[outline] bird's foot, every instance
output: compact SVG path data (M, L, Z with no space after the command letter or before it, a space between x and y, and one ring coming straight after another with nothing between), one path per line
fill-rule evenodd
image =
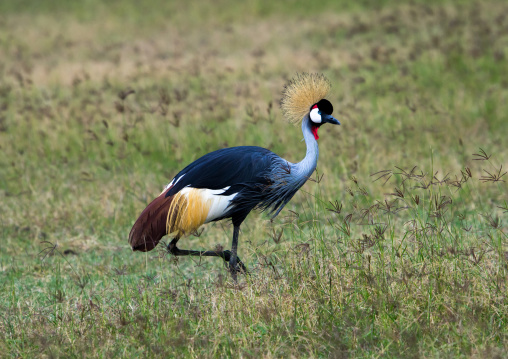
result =
M247 269L244 264L238 256L237 257L237 262L235 267L234 272L242 272L246 274L248 274L249 273ZM224 252L223 250L223 257L222 257L229 267L229 265L231 256L231 252L229 250L225 250Z
M170 242L166 247L167 252L172 254L175 255L176 255L179 250L174 243Z

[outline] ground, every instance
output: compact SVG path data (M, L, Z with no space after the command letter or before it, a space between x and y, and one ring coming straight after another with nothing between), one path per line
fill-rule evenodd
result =
M142 357L507 357L508 347L508 232L505 226L508 213L506 171L508 120L508 4L502 1L289 1L281 2L216 0L212 2L112 1L87 0L82 2L9 0L0 2L0 260L0 351L11 357ZM323 72L334 85L329 99L342 126L323 126L319 133L320 157L317 172L273 222L264 214L252 213L242 225L238 253L251 272L234 285L221 259L173 258L161 247L147 254L131 252L127 242L129 230L140 212L186 164L211 151L228 146L253 145L265 147L295 163L306 155L300 129L285 122L279 107L282 87L297 72ZM182 249L211 249L230 246L233 226L225 222L207 225L198 234L179 241Z

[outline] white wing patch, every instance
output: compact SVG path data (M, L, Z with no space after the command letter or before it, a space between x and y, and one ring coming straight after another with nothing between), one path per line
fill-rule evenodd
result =
M230 208L231 202L238 193L235 193L228 196L224 196L212 194L212 204L208 213L205 223L211 222L212 221L223 216ZM221 192L222 193L225 191Z
M161 194L168 190L170 187L180 181L185 175L182 175L176 182L174 178L168 185L165 186L165 187L161 193Z

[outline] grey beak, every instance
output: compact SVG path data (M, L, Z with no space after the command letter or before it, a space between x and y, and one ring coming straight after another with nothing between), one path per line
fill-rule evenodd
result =
M325 115L322 115L322 119L324 123L329 123L337 125L340 125L340 122L332 116L327 114L323 114Z

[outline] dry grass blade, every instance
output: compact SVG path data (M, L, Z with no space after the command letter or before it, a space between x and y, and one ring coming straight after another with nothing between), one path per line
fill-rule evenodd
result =
M128 88L128 89L121 91L118 94L118 98L123 101L124 100L130 95L135 93L135 90Z
M392 177L393 171L391 170L384 170L380 171L370 175L371 177L375 176L379 176L372 182L375 182L382 178L386 178L386 179L383 184L383 185L387 183L390 178Z
M433 177L433 179L436 181L431 183L434 185L445 185L449 183L450 181L449 177L449 173L447 173L440 181L437 177L438 172L437 171Z
M504 206L497 206L497 208L499 208L503 210L503 213L508 213L508 203L505 199L504 204Z
M379 205L377 204L375 204L367 208L360 210L360 217L363 222L366 218L368 224L373 224L374 222L374 216L378 209L379 209Z
M388 227L388 225L384 224L382 225L376 225L374 228L373 235L376 239L380 240L384 240L384 234L386 231Z
M315 179L311 177L308 178L308 180L315 183L320 184L324 176L324 174L318 175L320 174L316 173L316 177Z
M497 174L495 173L491 173L484 169L482 170L488 174L488 176L482 176L479 180L485 183L486 182L506 182L503 180L501 180L502 177L508 173L508 172L503 172L505 173L501 174L502 170L502 164L501 167L499 169Z
M273 234L272 232L272 237L273 241L277 244L279 243L282 237L283 233L283 229L279 230L281 231L277 233L275 230L275 228L272 228Z
M468 180L466 179L472 178L472 173L470 168L469 167L465 167L464 171L461 170L461 173L463 177L464 182Z
M340 214L342 210L342 204L338 202L338 200L333 201L335 202L329 201L331 208L327 208L327 210L333 212L337 214Z
M387 193L386 195L389 195L401 198L404 198L404 195L403 190L399 189L400 188L395 187L395 192L391 193Z
M473 156L479 157L474 159L475 160L481 160L481 161L485 160L489 160L491 157L491 155L488 155L482 148L479 149L479 153L473 154Z
M406 180L413 179L421 179L425 177L425 176L421 170L419 175L415 173L418 167L419 166L414 166L409 172L397 166L394 167L401 171L397 173L393 173L401 176L404 178L402 182L404 183Z
M492 215L488 214L482 214L482 216L486 219L489 226L494 229L500 229L501 227L501 222L500 218L496 216L494 218Z
M441 197L435 196L434 199L434 205L436 210L441 210L447 206L447 205L451 205L453 201L452 200L450 197L446 196L439 196Z

